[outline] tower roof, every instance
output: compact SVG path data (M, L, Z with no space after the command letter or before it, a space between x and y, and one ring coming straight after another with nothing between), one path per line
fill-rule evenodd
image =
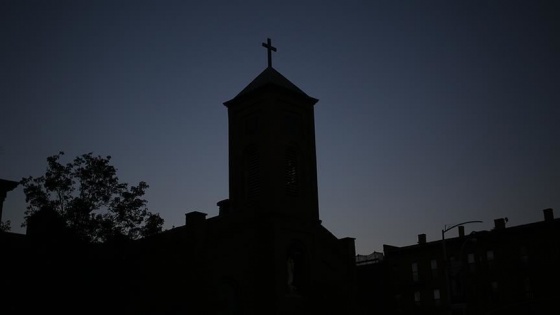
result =
M307 98L314 99L309 96L285 77L272 67L268 67L263 71L251 82L239 93L231 100L225 103L228 103L234 100L251 93L264 87L270 86L274 86L282 88L301 95Z

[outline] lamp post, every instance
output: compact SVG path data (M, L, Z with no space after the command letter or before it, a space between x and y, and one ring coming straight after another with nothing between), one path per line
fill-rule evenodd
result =
M449 227L445 226L444 227L441 232L442 238L443 259L444 265L444 271L446 287L446 293L447 301L446 306L448 314L451 314L451 293L449 279L449 272L448 267L446 247L445 240L445 233L454 228L460 226L472 223L482 223L482 221L478 221L468 221L456 224Z

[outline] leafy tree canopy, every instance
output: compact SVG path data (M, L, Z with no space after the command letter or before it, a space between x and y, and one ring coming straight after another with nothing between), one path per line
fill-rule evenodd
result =
M0 232L9 232L11 229L11 222L12 221L8 220L4 222L0 221Z
M67 228L84 240L94 243L102 243L120 237L134 240L161 232L164 221L159 215L151 213L146 206L147 201L142 198L148 186L143 180L135 187L119 181L116 173L117 169L110 164L111 157L95 156L91 153L78 156L71 162L63 164L59 161L65 152L60 152L47 158L48 165L45 175L35 178L30 176L21 180L27 204L24 226L28 223L29 217L44 209L55 210L64 220Z

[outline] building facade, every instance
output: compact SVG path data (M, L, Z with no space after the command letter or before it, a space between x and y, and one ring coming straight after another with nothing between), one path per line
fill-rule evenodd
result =
M553 209L545 209L543 221L518 226L506 227L507 218L495 219L494 228L490 231L478 231L465 235L462 226L457 226L458 236L427 242L424 234L419 235L417 244L401 247L384 245L384 259L372 264L358 264L357 271L359 298L361 305L367 305L369 301L378 301L377 307L388 314L553 314L560 309L557 302L560 297L560 288L556 285L560 279L560 219L554 219ZM373 281L378 282L377 286L370 286Z

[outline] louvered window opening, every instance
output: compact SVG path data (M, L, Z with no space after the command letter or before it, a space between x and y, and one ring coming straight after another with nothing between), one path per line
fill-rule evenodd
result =
M286 151L286 168L285 173L286 193L290 195L297 195L299 191L299 173L297 157L297 153L295 149L291 148Z

